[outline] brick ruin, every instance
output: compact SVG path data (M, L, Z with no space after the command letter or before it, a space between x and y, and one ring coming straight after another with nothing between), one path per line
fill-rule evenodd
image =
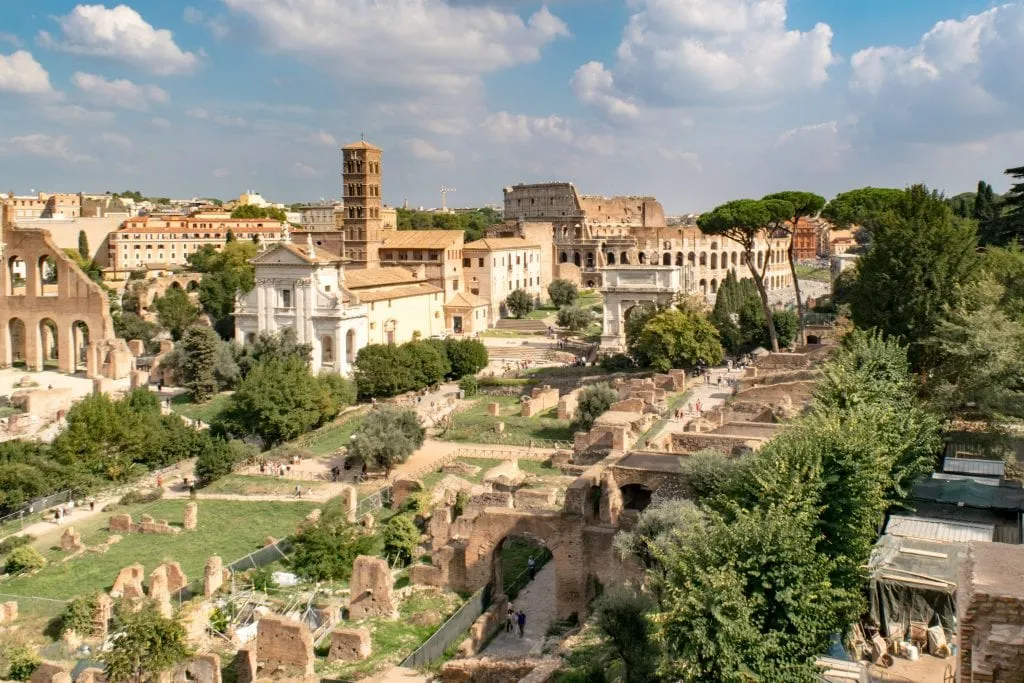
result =
M81 540L80 534L76 533L73 527L68 527L61 536L60 543L61 551L66 552L75 553L83 551L85 547Z
M313 683L319 680L314 671L314 657L312 636L306 624L276 615L265 615L258 621L256 640L238 650L235 662L237 683L246 683L273 678Z
M166 520L154 520L152 516L144 514L138 523L134 522L131 514L119 514L111 517L108 524L109 531L116 533L130 533L172 535L180 533L181 529L173 526Z
M1024 683L1024 587L1020 579L1020 569L1024 561L1024 546L998 543L971 542L958 584L957 605L960 643L958 680L964 683Z
M393 580L390 568L386 560L378 557L358 556L354 562L350 586L349 619L358 620L369 617L377 617L392 618L397 616L397 604L393 595Z
M18 603L15 601L7 601L0 604L0 624L10 624L17 620L18 616Z
M70 373L84 370L88 377L126 378L135 368L134 358L125 341L115 336L106 293L82 271L68 255L54 243L47 231L39 229L6 228L3 232L5 264L0 270L0 320L6 332L0 336L0 368L23 362L29 370L45 370L47 363L55 363L60 372Z
M372 649L370 631L364 628L348 628L344 629L337 629L331 633L330 642L330 649L327 657L328 661L360 661L370 656Z
M521 397L521 416L526 417L531 417L553 408L557 408L559 401L559 390L548 385L533 388L530 395Z

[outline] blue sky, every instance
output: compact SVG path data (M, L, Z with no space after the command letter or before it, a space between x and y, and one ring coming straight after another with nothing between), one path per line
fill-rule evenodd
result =
M81 4L59 0L5 0L0 35L0 188L17 192L139 189L149 195L234 197L248 188L285 203L339 195L340 145L365 136L384 149L384 197L388 203L436 206L440 184L458 188L449 201L456 206L501 202L501 187L522 181L573 180L583 193L655 194L670 212L701 211L727 199L793 188L810 189L828 196L852 187L923 182L951 193L970 189L980 177L1005 190L1002 169L1024 164L1024 0L1003 4L966 0L557 0L545 4L518 0L132 0L124 4Z

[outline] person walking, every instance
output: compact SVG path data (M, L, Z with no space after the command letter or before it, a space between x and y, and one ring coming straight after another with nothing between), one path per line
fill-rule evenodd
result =
M516 625L516 615L513 607L510 603L507 610L506 633L510 632L514 632Z
M527 565L529 576L530 582L534 579L536 571L536 563L534 557L530 555Z
M525 629L526 617L525 613L521 609L517 615L517 620L519 631L520 638L523 638Z

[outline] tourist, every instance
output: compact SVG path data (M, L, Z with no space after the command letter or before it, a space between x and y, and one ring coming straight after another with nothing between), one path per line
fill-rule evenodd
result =
M717 383L718 387L721 387L722 385L722 379L723 379L721 375L719 375L717 379Z
M528 560L527 567L529 575L529 579L532 581L534 579L536 570L536 563L534 557L530 556Z
M296 484L295 489L295 497L297 498L301 498L302 490L301 492L301 487L300 485Z
M693 410L693 406L692 402L688 402L686 410L687 414L692 414Z
M523 638L524 636L526 617L524 611L520 610L517 615L517 620L519 631L520 638Z
M515 612L513 606L509 604L507 612L506 628L506 632L514 632L516 623L516 617Z
M96 502L95 499L90 499L89 503L90 507L90 511L93 512L95 511Z

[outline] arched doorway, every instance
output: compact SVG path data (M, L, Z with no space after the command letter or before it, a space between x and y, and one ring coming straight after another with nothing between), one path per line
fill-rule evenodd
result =
M13 296L22 296L26 295L26 283L27 271L25 261L19 256L13 256L8 259L8 295Z
M710 255L710 267L712 270L716 270L718 266L718 256L715 252Z
M346 334L346 359L349 364L354 363L356 356L356 349L355 330L349 329Z
M182 285L178 282L176 281L172 281L169 287L171 289L176 289L180 290L182 289Z
M695 252L689 252L688 257L687 255L687 260L690 266L692 267L696 266L696 256Z
M647 264L647 258L645 253L643 252L639 252L638 255L638 264L643 265Z
M573 259L573 263L578 267L582 266L581 265L581 256L579 252L574 252Z
M41 353L41 360L44 367L52 366L57 367L60 363L60 339L56 323L51 318L43 318L39 323L39 334Z
M816 335L808 335L806 338L806 343L809 345L816 345L821 343L820 337Z
M58 271L55 260L51 256L45 255L39 258L38 264L39 286L39 296L57 296L59 292Z
M614 252L608 252L606 255L606 261L607 265L615 265L615 256Z
M25 323L19 318L11 318L7 327L7 348L10 356L7 360L9 365L20 367L25 367L27 355L27 337Z
M555 562L544 540L527 533L515 533L505 537L496 545L492 555L490 584L492 596L507 595L509 605L517 611L522 610L525 616L522 638L514 624L511 632L505 627L501 628L493 642L495 648L504 651L522 649L524 654L544 641L549 627L557 618L555 594L557 585Z
M675 259L675 266L680 267L684 265L684 256L682 252L677 252Z
M666 266L670 266L671 264L671 258L672 258L670 253L665 253L662 258L662 265Z
M594 268L595 264L594 252L588 252L586 255L586 268Z
M639 512L645 510L650 504L652 500L653 491L642 484L628 484L620 488L624 509L635 510Z
M190 280L187 284L187 288L186 288L189 293L198 291L199 287L199 282L195 280Z
M88 346L90 339L89 329L86 323L82 321L76 321L71 325L72 347L73 356L72 363L72 372L87 371L87 360Z
M710 283L710 293L712 294L716 294L717 292L717 279L713 278Z
M629 263L629 259L628 252L622 252L620 258L620 264L624 265L628 265Z
M707 286L707 282L704 278L699 281L699 287L701 294L706 296L708 292Z
M334 362L334 341L332 336L328 335L321 336L321 366L333 366Z
M566 263L568 262L568 258L567 253L563 251L563 252L560 253L559 260L560 263Z

